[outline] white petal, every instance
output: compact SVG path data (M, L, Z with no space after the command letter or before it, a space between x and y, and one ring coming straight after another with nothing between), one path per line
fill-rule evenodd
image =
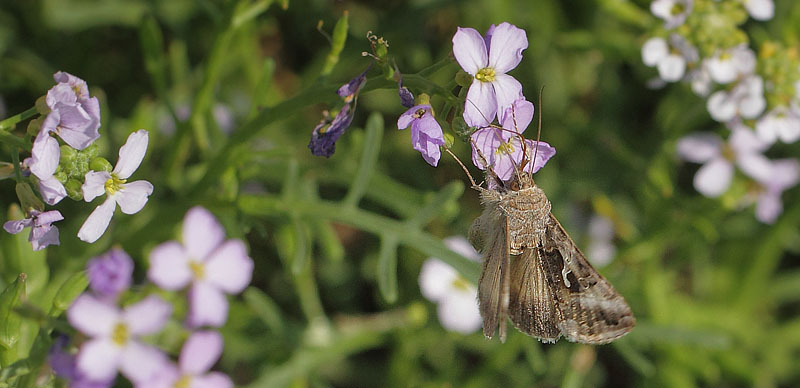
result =
M716 82L722 84L726 84L731 82L736 79L737 74L734 61L730 53L726 53L724 58L722 58L718 55L706 61L708 71L711 78Z
M85 181L81 188L86 202L90 202L95 198L101 195L105 194L105 184L111 177L110 173L103 171L89 171L85 176Z
M669 51L666 40L662 38L654 37L645 42L642 48L642 58L645 65L652 67L657 65L664 58L668 55Z
M480 255L465 237L459 235L445 238L443 241L447 247L451 250L460 254L465 257L470 259L474 261L480 261Z
M230 378L226 375L222 373L218 372L212 372L202 376L197 376L193 378L192 384L191 388L233 388L233 383Z
M185 251L182 245L174 241L170 241L161 244L152 250L150 254L150 266L148 270L148 279L163 289L173 291L181 289L188 285L191 280L192 274Z
M783 204L779 193L771 192L766 192L759 196L756 206L756 218L763 223L771 224L775 222L783 210Z
M66 315L71 326L83 333L91 337L104 336L109 336L113 329L120 319L120 311L113 305L101 301L88 294L84 293L79 296L68 309Z
M745 0L744 4L749 14L756 20L765 21L773 18L774 14L774 8L775 8L773 0Z
M45 179L49 178L55 173L59 163L60 151L58 141L54 138L46 131L40 131L33 144L32 151L32 162L30 166L31 173L41 179Z
M727 93L723 91L719 91L712 94L707 101L707 108L712 118L719 122L726 122L732 119L736 116L737 110L736 101Z
M186 340L181 351L179 360L180 370L185 373L193 375L198 375L206 372L215 364L222 354L223 346L223 338L217 331L198 331L194 333Z
M736 127L732 128L730 137L729 137L728 141L731 147L737 154L742 153L759 153L764 151L769 148L770 144L759 138L755 132L745 125L737 125Z
M227 319L228 309L228 303L224 293L213 286L205 282L197 282L190 288L189 297L190 306L187 321L187 325L191 327L209 326L214 327L219 327L223 325Z
M144 128L130 134L125 144L120 148L118 161L113 171L120 179L128 179L139 166L145 155L147 148L149 136L148 132Z
M522 85L514 77L504 74L497 74L492 84L493 85L496 98L498 121L502 123L505 118L506 110L513 105L515 101L519 100L524 98L522 91Z
M171 314L172 310L172 305L155 295L151 295L133 305L126 307L123 313L123 319L131 334L136 335L145 335L154 333L158 331L165 325Z
M436 258L431 258L424 262L420 271L419 280L420 290L423 296L429 300L437 302L442 300L452 287L453 281L459 277L458 273L449 265Z
M94 339L83 344L77 356L76 365L79 371L85 376L92 380L101 381L110 381L116 376L120 361L122 348L116 345L109 339Z
M109 196L104 203L97 207L89 216L81 227L78 233L78 237L83 241L90 243L97 241L103 234L108 226L116 208L116 202L114 196Z
M123 375L134 383L144 383L156 377L166 368L170 366L168 359L162 352L155 348L135 341L129 341L122 352L120 360L120 371Z
M477 300L477 291L473 289L469 291L462 291L449 294L440 302L437 310L439 319L443 327L449 330L465 334L473 333L481 327L482 321L479 311Z
M759 116L763 112L766 107L766 101L762 94L751 94L746 96L739 101L739 112L742 118L749 119L753 119Z
M708 197L717 197L724 193L729 187L733 174L733 165L728 161L723 158L716 158L707 163L699 169L694 178L694 187L702 194Z
M770 177L773 172L773 164L769 159L759 153L742 153L737 156L737 165L742 172L760 182L766 182Z
M153 185L147 181L141 180L123 184L121 189L116 197L117 204L119 205L122 212L126 214L134 214L140 211L148 201L148 197L153 193Z
M232 294L238 293L244 290L250 282L253 270L253 260L248 256L246 245L240 240L232 239L223 243L219 248L214 251L206 262L205 269L205 276L206 280L218 288Z
M671 82L679 81L684 75L686 67L686 61L682 56L675 54L670 54L661 60L658 65L659 76L666 81Z
M507 22L503 22L495 27L491 35L491 42L489 46L489 57L488 62L490 67L494 68L497 73L505 73L516 67L520 62L522 58L522 51L528 47L528 42L525 31Z
M756 61L756 56L754 52L745 45L741 45L734 49L732 53L733 57L732 60L738 74L743 75L751 74L755 71Z
M465 71L474 76L478 71L488 65L488 54L484 39L477 30L470 28L463 28L459 27L453 38L453 50L454 56L460 65Z
M196 206L187 211L182 224L182 237L183 243L188 255L196 260L203 261L225 240L225 232L222 226L210 211L200 206Z
M62 200L67 194L65 188L61 182L53 176L48 177L50 178L40 180L39 183L40 194L41 194L45 202L50 205L54 205Z
M677 151L679 156L685 160L696 163L703 163L716 157L720 154L722 146L722 140L718 135L705 132L700 133L694 133L686 136L680 139L677 144Z

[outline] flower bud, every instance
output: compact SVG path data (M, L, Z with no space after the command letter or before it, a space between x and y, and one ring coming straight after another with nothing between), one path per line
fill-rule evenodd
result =
M30 121L27 127L27 134L33 137L37 136L40 131L41 127L42 124L46 116L40 116Z
M473 76L466 72L462 70L459 70L456 75L455 78L456 84L463 87L467 87L471 85L473 80Z
M83 200L82 183L78 180L73 178L68 180L64 185L68 196L75 201L79 201Z
M49 106L47 105L46 100L46 95L43 95L38 98L35 102L35 107L38 113L39 113L43 116L46 116L51 110Z
M101 157L96 157L90 160L89 169L95 171L102 171L111 172L113 168L111 164L105 158Z

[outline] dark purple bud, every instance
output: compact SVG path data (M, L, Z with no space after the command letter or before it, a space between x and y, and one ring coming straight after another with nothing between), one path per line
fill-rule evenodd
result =
M335 144L339 137L344 133L351 123L353 118L354 112L351 108L350 103L344 105L336 117L329 124L325 119L316 126L312 134L308 147L314 155L329 157L335 152Z
M370 65L359 75L354 78L346 84L343 85L338 89L337 94L344 99L346 103L350 102L356 97L358 93L363 87L366 83L366 75L372 66Z
M133 270L133 262L126 252L116 247L106 254L90 260L87 266L87 270L91 288L98 296L111 298L115 298L122 292L128 289L131 283L131 279Z
M401 103L404 107L409 108L415 106L414 96L406 87L400 86L398 90L399 95L401 100Z

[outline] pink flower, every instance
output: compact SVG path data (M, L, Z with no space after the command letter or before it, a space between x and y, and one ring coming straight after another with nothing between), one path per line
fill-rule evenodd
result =
M32 209L27 219L7 221L3 226L6 231L12 234L20 233L26 227L31 227L29 238L34 251L38 251L50 245L60 245L58 228L51 224L64 219L60 212L55 210L44 212L40 212Z
M118 371L133 382L147 381L153 378L166 364L166 357L157 349L139 341L137 337L158 332L166 323L171 313L171 306L157 296L150 296L143 300L122 310L111 304L103 302L88 294L84 293L76 299L67 311L67 318L71 326L91 338L81 346L76 362L78 371L92 381L111 381Z
M186 341L181 351L179 361L177 365L171 363L158 374L155 379L143 383L137 384L137 388L163 388L184 387L207 388L232 388L233 384L228 376L219 372L208 372L221 355L223 348L223 340L221 335L214 331L199 331L192 334Z
M148 132L142 129L131 134L124 145L120 148L118 161L112 172L102 171L89 171L86 175L82 189L85 201L90 202L99 195L107 194L106 200L91 213L78 232L78 237L85 242L93 243L103 235L109 224L118 204L124 214L135 214L143 208L153 190L153 186L150 182L142 180L127 183L127 180L139 166L145 155L148 143Z
M241 292L250 283L253 267L253 261L247 254L245 245L241 240L233 239L225 240L225 231L212 214L202 207L194 207L188 211L184 219L182 231L183 244L176 241L168 241L156 247L151 253L148 277L153 283L166 290L179 290L191 285L189 292L189 302L188 325L194 327L206 325L220 327L227 320L228 303L224 294L233 294Z
M759 180L764 189L758 197L756 205L756 217L759 221L770 224L774 223L783 210L783 205L781 200L781 196L784 191L796 185L800 180L800 164L797 159L781 159L772 161L772 168L769 175L764 179Z
M461 68L474 77L467 94L463 117L468 125L478 127L486 126L493 121L496 115L500 115L499 121L503 121L504 112L516 100L522 97L522 86L518 81L505 73L517 67L522 58L522 51L528 47L528 43L525 31L505 22L496 26L492 24L484 38L473 28L459 28L453 38L453 53Z
M45 202L50 205L54 205L62 200L67 195L66 190L62 183L54 176L58 167L60 159L60 150L58 141L50 135L45 128L58 122L60 117L58 111L52 111L45 119L39 134L35 139L32 149L32 156L26 161L32 173L38 178L40 192Z
M405 129L411 126L411 135L413 148L421 153L425 161L429 164L436 167L441 155L440 146L445 145L442 128L433 116L432 110L430 105L418 105L412 107L399 117L397 124L399 130Z

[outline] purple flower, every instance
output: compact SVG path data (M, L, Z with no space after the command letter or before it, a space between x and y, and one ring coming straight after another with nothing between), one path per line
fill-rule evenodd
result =
M56 120L44 121L39 137L51 132L55 133L60 137L70 146L77 149L84 149L99 137L100 117L99 101L96 97L89 97L86 82L66 72L56 72L53 78L59 83L49 90L46 96L46 102L51 110L51 114L57 112Z
M441 154L439 147L445 145L442 128L433 116L431 105L418 105L411 108L401 115L398 120L397 125L400 130L405 129L411 126L411 135L413 148L421 153L425 161L434 167L438 165Z
M111 381L118 371L134 383L151 380L167 364L167 358L161 351L138 340L139 336L156 333L165 325L171 313L171 305L156 296L150 296L143 300L122 310L111 304L98 300L94 296L84 293L76 299L67 311L67 318L71 326L91 338L81 346L77 359L77 370L88 378L97 381Z
M800 164L797 159L782 159L772 161L772 168L769 175L764 179L760 180L763 190L758 197L756 207L756 217L759 221L770 224L775 222L778 216L782 213L783 209L781 198L782 192L796 185L800 180Z
M697 172L694 178L694 187L702 194L708 197L716 197L721 195L729 188L734 172L734 163L747 175L759 181L766 180L772 170L769 160L762 154L769 146L758 138L753 131L743 126L738 126L733 129L727 145L718 135L707 133L697 133L689 135L679 140L677 146L677 151L680 157L691 162L704 164Z
M38 178L40 192L45 202L50 205L54 205L59 202L67 195L66 190L62 183L54 176L58 168L60 156L60 148L57 140L49 135L49 132L45 128L50 125L59 120L59 115L58 111L52 111L45 119L41 130L34 141L32 149L32 154L27 163L31 172Z
M250 283L254 261L247 255L246 246L242 241L237 239L225 240L225 231L212 214L202 207L194 207L188 211L183 221L182 234L183 245L176 241L168 241L158 246L151 252L148 279L165 290L180 290L191 284L189 291L189 311L186 323L193 327L206 325L220 327L227 319L228 304L225 295L239 293Z
M3 226L6 231L12 234L20 233L25 227L31 227L29 238L34 251L38 251L50 245L60 245L58 228L51 225L54 222L59 221L64 219L60 212L56 210L41 212L32 209L29 213L29 218L18 220L7 221Z
M133 262L128 254L121 249L116 248L103 255L97 257L89 261L87 265L87 269L90 286L97 296L110 301L115 300L118 295L126 290L130 287L133 270Z
M522 51L528 47L528 43L525 31L505 22L496 26L492 24L484 38L473 28L459 28L453 38L453 53L461 68L474 77L467 94L463 117L468 125L476 127L486 126L493 121L496 115L500 116L498 121L503 121L506 110L516 100L522 97L522 86L518 81L505 73L517 67L522 58Z
M192 334L185 342L180 354L178 365L170 364L153 380L141 384L137 384L137 388L162 388L185 387L212 388L230 388L234 385L228 376L219 372L208 372L221 355L223 347L223 337L215 331L199 331Z
M107 194L107 199L91 213L78 232L78 237L85 242L93 243L100 238L107 228L118 203L123 213L128 214L135 214L143 208L153 190L153 186L150 182L142 180L126 183L128 179L139 166L145 155L148 143L148 132L142 129L131 134L124 145L120 148L118 161L112 172L102 171L89 171L86 175L82 189L85 201L90 202L99 195Z
M398 93L400 97L402 106L408 108L412 108L414 105L414 96L406 87L401 85L398 90Z
M346 84L342 85L336 92L346 102L332 121L326 117L314 128L308 147L311 151L313 155L329 157L335 152L335 144L338 139L347 129L351 124L355 111L358 94L366 83L366 75L372 65L369 65L366 70Z
M481 159L481 153L486 159L487 164L502 181L510 180L515 170L520 168L523 157L523 148L527 153L528 163L523 170L534 173L544 166L549 159L555 155L555 149L546 142L538 142L538 151L536 141L525 139L525 146L523 147L520 134L525 130L532 120L534 112L533 104L523 99L518 99L506 111L501 129L494 127L487 127L479 130L471 135L471 141L473 145L472 159L475 166L484 170L487 167ZM536 160L530 163L535 154Z
M70 387L75 388L107 388L111 387L113 383L113 379L106 381L93 381L89 379L77 370L75 355L71 354L67 348L69 344L69 337L62 335L55 340L48 354L48 363L56 375L68 381Z

